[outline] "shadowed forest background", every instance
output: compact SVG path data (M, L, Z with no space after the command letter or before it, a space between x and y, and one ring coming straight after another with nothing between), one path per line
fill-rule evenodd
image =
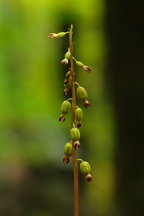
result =
M61 104L64 99L63 92L63 81L67 70L59 63L63 58L68 46L68 37L51 40L47 36L51 32L67 31L71 23L74 24L74 54L76 58L92 68L90 75L76 67L76 78L87 90L91 104L90 109L84 109L84 116L81 130L81 146L78 156L90 162L92 168L93 182L89 185L79 173L80 216L144 216L144 174L143 170L144 154L143 138L144 122L144 92L143 87L144 73L144 35L143 30L144 10L144 1L135 2L119 0L82 0L58 1L43 0L39 1L29 0L0 0L0 7L0 216L42 216L73 215L73 172L71 164L63 165L63 146L69 140L70 117L63 124L58 122Z

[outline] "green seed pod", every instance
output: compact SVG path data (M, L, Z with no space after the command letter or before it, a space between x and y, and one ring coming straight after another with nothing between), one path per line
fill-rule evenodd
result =
M85 175L89 174L91 172L91 168L89 163L85 161L83 161L80 165L80 169L81 173L83 173Z
M76 128L75 127L71 129L70 132L70 136L73 141L79 140L80 138L80 131Z
M77 121L81 121L83 117L83 112L81 108L77 108L75 111L75 117Z
M72 144L73 143L69 142L65 144L64 148L64 152L65 156L71 156L72 154Z
M76 65L80 67L83 67L84 65L82 62L78 61L76 61Z
M86 100L88 97L88 95L85 89L86 88L84 88L80 86L77 88L77 95L80 100Z
M65 53L65 58L69 60L71 55L71 53L69 51Z
M64 114L68 113L71 109L71 103L67 100L63 101L63 102L61 106L61 113Z

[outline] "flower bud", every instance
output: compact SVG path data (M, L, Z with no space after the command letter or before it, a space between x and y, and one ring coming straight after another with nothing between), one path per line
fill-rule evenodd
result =
M78 140L74 142L74 147L76 150L80 148L80 142Z
M84 65L82 62L78 61L76 61L76 65L80 67L83 67Z
M69 60L71 55L70 51L69 51L65 53L65 57L68 61Z
M66 74L66 78L69 78L71 76L71 72L69 70Z
M85 89L86 88L84 88L80 86L77 88L77 95L80 100L86 100L88 97L88 95Z
M67 60L66 58L62 60L61 63L61 64L66 65L68 64L68 58Z
M59 38L64 36L69 32L58 32L60 33L55 34L57 33L50 33L48 37L52 39L55 38Z
M70 136L73 141L79 140L80 138L80 131L76 128L75 127L71 129L70 132Z
M88 182L91 182L92 181L92 177L90 173L85 176L85 177Z
M71 103L67 100L63 101L63 102L61 106L61 113L64 114L68 113L71 109Z
M89 174L91 172L91 168L89 163L85 161L83 161L80 165L80 169L81 173L83 173L85 175Z
M70 89L72 86L72 77L70 76L67 80L67 82L65 78L66 83L64 83L64 87Z
M64 148L64 152L65 156L71 156L72 154L72 144L73 143L69 142L65 144Z
M83 117L83 112L81 108L77 108L75 111L75 117L77 121L81 121Z
M77 61L76 60L76 65L80 67L87 72L91 72L91 69L87 66L82 63L83 62Z

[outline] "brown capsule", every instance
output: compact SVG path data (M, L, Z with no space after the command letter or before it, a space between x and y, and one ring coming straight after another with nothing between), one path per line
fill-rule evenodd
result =
M92 180L92 175L90 173L85 176L85 177L88 182L91 182Z
M63 159L63 163L66 164L68 164L70 160L70 157L69 156L65 156Z

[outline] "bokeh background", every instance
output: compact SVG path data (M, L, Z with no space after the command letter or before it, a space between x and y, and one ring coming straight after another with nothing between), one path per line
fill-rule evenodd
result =
M144 216L144 176L143 165L144 151L143 142L144 98L143 83L144 77L143 73L144 67L143 61L144 57L143 11L144 1L98 0L67 0L57 1L43 0L39 1L29 0L0 0L0 7L0 216L42 216L73 215L73 173L71 164L66 166L62 163L63 155L63 146L69 139L70 116L64 124L58 122L61 102L65 99L63 95L63 80L67 69L60 64L68 45L68 37L50 41L47 35L51 32L67 31L72 22L74 26L74 54L76 58L92 68L90 75L76 67L76 80L87 89L91 105L91 109L84 109L84 117L81 132L81 148L77 156L89 161L92 168L93 182L89 185L79 173L80 215L87 216Z

